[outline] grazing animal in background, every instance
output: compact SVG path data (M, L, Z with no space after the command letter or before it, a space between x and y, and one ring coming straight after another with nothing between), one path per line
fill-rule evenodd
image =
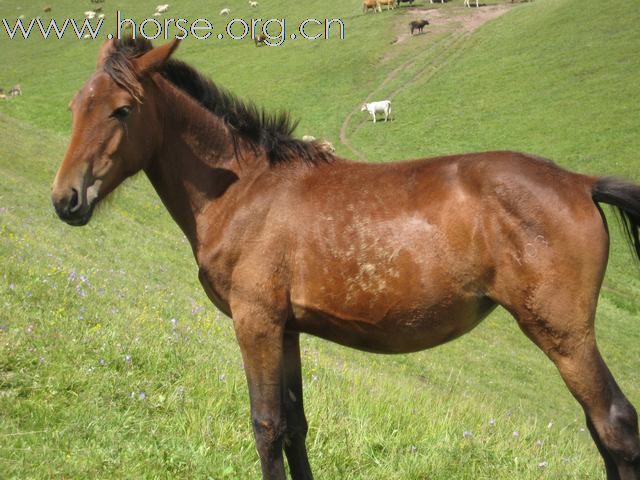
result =
M378 0L363 0L362 6L363 8L363 13L364 13L368 12L371 8L375 12L381 12L382 10Z
M165 13L168 11L169 5L170 4L161 4L163 5L158 5L156 8L156 12L159 13Z
M258 7L258 2L256 1L249 1L249 5L251 8L255 8Z
M430 25L429 24L428 20L424 19L423 20L419 20L410 22L409 27L410 25L410 31L411 35L413 35L415 30L417 30L421 33L423 33L423 29L426 25Z
M412 4L413 6L414 0L397 0L397 6L401 6L399 5L404 2L405 3L409 3L410 7Z
M93 19L95 17L96 13L93 11L85 11L84 14L89 20Z
M445 0L440 0L441 5L443 3L444 3ZM430 0L430 3L433 4L434 2L434 0Z
M44 13L48 13L52 11L52 7L48 6L47 7L43 7L45 8L43 9Z
M230 10L229 8L224 8L220 10L219 15L229 15L231 11Z
M264 480L285 480L284 449L293 479L312 479L305 441L308 429L304 411L300 334L309 334L368 352L401 354L435 347L471 331L499 305L508 310L524 333L549 357L586 415L587 427L604 461L608 480L638 480L640 447L637 412L621 391L597 347L595 325L596 307L609 256L609 235L600 203L616 206L635 257L640 258L640 186L620 179L576 174L534 155L507 151L460 154L399 162L369 163L349 161L291 136L295 126L286 114L269 115L215 85L187 64L170 59L178 40L154 48L148 40L107 41L100 51L95 71L71 100L72 136L51 187L51 201L59 218L72 226L87 225L97 205L131 175L143 171L189 242L199 269L199 280L213 304L232 319L248 385L252 424ZM626 352L626 361L638 362L638 353Z
M303 142L316 142L316 145L322 149L330 153L335 153L335 148L333 144L329 141L324 139L318 141L315 136L309 135L305 135L301 138Z
M333 154L337 151L336 150L332 142L331 142L327 140L319 140L318 145L321 149Z
M380 6L380 8L385 5L387 6L387 10L394 9L396 8L396 0L378 0L378 2Z
M18 85L15 85L9 90L8 95L11 96L18 96L22 95L22 92L20 84L16 84Z
M376 123L376 113L380 112L384 113L384 118L386 122L391 113L391 101L387 100L382 100L384 101L379 101L362 104L361 111L367 111L371 115L373 119L373 123Z
M264 34L257 34L254 39L254 40L256 47L263 45L266 45L267 36Z
M471 0L464 0L464 6L471 8ZM478 7L479 7L479 0L475 0L475 6Z

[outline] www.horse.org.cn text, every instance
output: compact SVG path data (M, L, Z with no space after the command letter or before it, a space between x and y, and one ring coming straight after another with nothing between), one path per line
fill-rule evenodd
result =
M124 17L118 9L115 18L115 30L107 32L104 15L92 24L92 18L86 18L81 21L72 18L62 19L51 18L48 22L39 17L33 18L2 19L3 29L9 39L26 39L37 37L48 39L62 39L65 35L84 40L119 39L127 37L142 37L149 40L164 39L185 39L190 37L200 40L240 40L247 39L258 40L268 46L279 46L290 40L314 40L345 39L345 25L341 19L321 19L309 18L299 23L289 22L284 18L273 18L264 20L260 18L233 18L222 24L203 18L192 20L184 18L148 18L138 22L132 19Z

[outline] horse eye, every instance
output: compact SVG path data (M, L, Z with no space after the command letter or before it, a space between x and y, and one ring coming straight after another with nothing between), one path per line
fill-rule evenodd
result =
M112 112L111 117L121 120L127 117L131 111L131 107L127 106L123 106L123 107L118 108Z

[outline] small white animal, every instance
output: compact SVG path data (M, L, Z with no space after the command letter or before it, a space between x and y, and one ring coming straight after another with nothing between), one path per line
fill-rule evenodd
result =
M168 8L169 8L169 4L161 4L163 5L159 5L156 7L156 11L159 13L163 13L167 12Z
M362 104L361 111L368 111L373 118L373 123L376 123L376 112L384 112L385 123L387 121L391 113L391 101L387 100L382 100L384 101L379 101Z
M315 137L311 135L304 135L302 138L303 141L306 142L311 142L316 140L316 137Z
M464 6L471 8L471 4L470 6L471 0L464 0ZM475 3L477 8L479 7L478 0L475 0Z
M249 6L252 8L256 8L258 6L258 2L256 1L249 1Z
M228 8L223 8L220 12L219 14L222 15L229 15L230 13L230 9Z
M90 20L94 18L96 14L94 11L87 11L83 13L85 14L85 16Z

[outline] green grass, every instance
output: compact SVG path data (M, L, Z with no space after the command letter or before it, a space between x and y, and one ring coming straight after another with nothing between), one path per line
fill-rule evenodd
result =
M0 87L20 82L26 95L0 104L0 235L0 478L258 478L259 468L253 444L243 370L231 323L212 307L199 287L191 250L144 178L129 180L87 228L72 229L56 219L49 202L49 187L70 133L67 101L93 69L98 45L90 41L9 41L0 34ZM638 13L629 2L604 2L596 15L579 0L543 0L521 5L471 35L454 32L426 34L392 46L395 33L407 19L406 9L362 16L357 1L301 2L263 0L260 16L343 17L348 28L346 41L288 43L282 48L256 48L248 42L184 42L177 54L235 92L270 108L285 108L303 118L298 131L337 140L342 122L372 91L378 97L394 95L395 122L372 125L364 114L353 116L346 129L351 146L373 161L482 149L513 148L542 154L578 171L623 175L639 180L640 104L637 89ZM305 337L302 346L311 462L318 479L523 479L603 478L599 457L583 427L582 414L549 361L523 336L511 318L499 310L468 336L436 349L411 355L374 356ZM612 259L598 311L599 346L630 401L640 406L640 369L638 365L640 269L630 263L629 251L614 228ZM181 2L174 15L216 17L224 2ZM40 4L0 0L0 17L41 14ZM142 19L156 4L113 1L105 4ZM77 15L89 7L70 0L54 3L55 16ZM465 14L457 0L437 8L456 16ZM394 69L397 74L378 90Z

